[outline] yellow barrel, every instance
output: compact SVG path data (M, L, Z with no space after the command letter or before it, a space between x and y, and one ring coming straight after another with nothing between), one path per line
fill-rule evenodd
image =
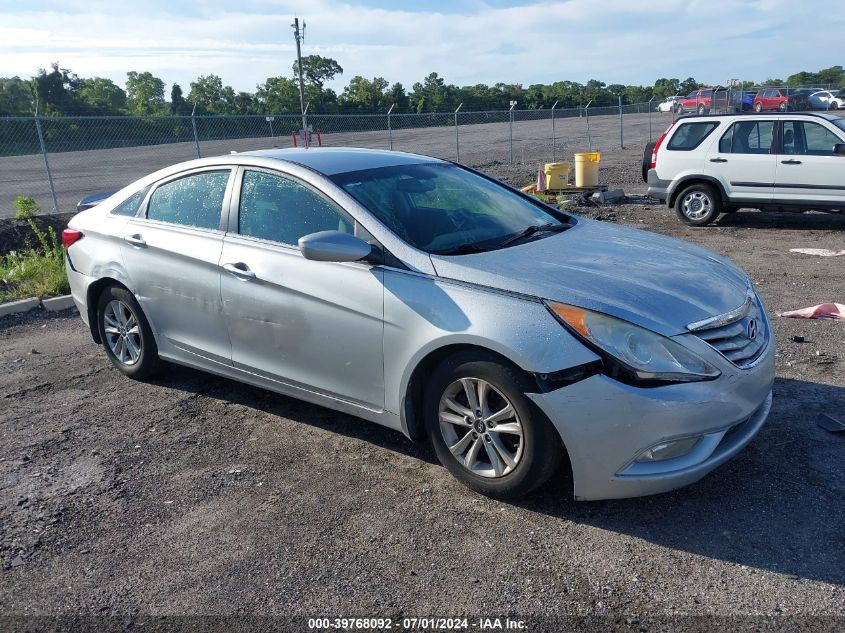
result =
M598 172L600 160L600 153L596 152L588 152L584 153L574 153L575 165L575 185L578 187L589 187L598 185Z
M559 190L568 187L569 182L570 164L567 162L559 162L557 163L546 163L544 169L546 180L546 187L550 190Z

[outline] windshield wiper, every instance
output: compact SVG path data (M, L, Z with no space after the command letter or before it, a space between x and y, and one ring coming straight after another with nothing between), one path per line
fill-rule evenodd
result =
M440 255L456 255L486 252L490 250L490 248L481 246L473 243L464 243L450 248L439 251L434 251L433 254Z
M551 222L545 224L528 226L526 229L508 238L496 246L502 248L510 245L516 242L541 232L559 232L570 228L570 224L562 223Z

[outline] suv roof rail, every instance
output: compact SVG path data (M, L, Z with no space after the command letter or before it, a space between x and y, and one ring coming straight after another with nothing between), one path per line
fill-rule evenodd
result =
M798 115L815 117L827 120L833 120L842 117L826 112L788 111L785 112L774 110L757 113L759 112L750 111L727 113L715 113L701 114L691 113L680 116L676 120L688 118L712 118L732 116L794 116Z

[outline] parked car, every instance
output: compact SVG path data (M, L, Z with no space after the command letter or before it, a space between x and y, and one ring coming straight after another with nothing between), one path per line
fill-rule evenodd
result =
M679 113L686 112L696 112L699 114L706 114L710 109L714 88L697 89L680 100L675 111Z
M681 97L677 95L666 98L662 101L656 106L656 111L665 113L672 112L676 110L677 104L680 101Z
M809 97L810 108L817 110L834 110L845 107L845 94L837 97L837 94L827 90L813 92Z
M806 94L802 92L798 92L782 88L765 88L758 91L757 95L753 98L753 107L756 112L769 111L773 110L778 111L801 111L809 108L809 102Z
M719 88L714 90L711 96L709 105L704 108L699 109L702 114L713 112L723 112L721 113L750 111L753 107L753 100L756 93L724 88Z
M648 194L674 208L681 221L691 226L703 226L715 220L721 212L735 211L741 207L765 210L814 210L840 212L845 210L845 120L834 115L815 113L772 113L763 115L720 115L684 117L675 122L654 144L647 145L643 159L643 176L648 184Z
M247 152L181 163L144 177L71 220L63 235L72 296L92 334L116 369L137 380L154 374L164 359L355 415L432 443L439 459L458 479L477 491L500 497L522 496L548 479L563 464L578 499L601 499L658 493L694 482L739 452L761 428L770 410L775 348L764 308L747 275L725 258L680 240L566 214L472 169L429 157L395 152L331 148Z

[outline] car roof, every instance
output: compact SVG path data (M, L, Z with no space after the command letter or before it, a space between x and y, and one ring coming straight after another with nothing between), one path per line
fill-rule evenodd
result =
M320 147L310 147L308 148L288 148L242 152L238 155L265 158L294 163L325 175L330 176L346 172L402 165L447 162L436 158L403 152L361 148L339 147L324 148Z
M740 117L740 118L751 117L758 117L762 116L767 117L771 116L780 117L787 117L804 116L820 118L830 121L834 121L843 118L839 116L825 112L798 112L794 111L790 112L770 111L758 113L754 112L732 113L716 113L699 115L693 114L678 117L677 121L686 119Z

